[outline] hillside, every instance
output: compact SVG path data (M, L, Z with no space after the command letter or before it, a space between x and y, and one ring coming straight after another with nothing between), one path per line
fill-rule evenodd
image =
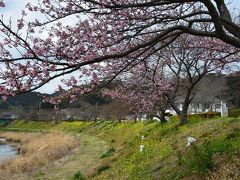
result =
M9 97L6 102L3 102L2 98L0 101L0 109L9 109L13 107L17 107L25 109L33 106L36 108L37 104L38 103L42 100L42 96L44 96L40 93L34 92L29 92L29 93L18 95L14 97Z
M33 109L39 108L39 104L41 101L41 108L44 109L52 109L55 107L49 103L43 103L44 96L48 97L50 96L54 96L58 95L56 93L50 94L42 94L38 92L28 92L30 93L22 94L18 95L14 97L9 97L5 103L1 98L0 101L0 109L11 110L9 109L16 108L23 109L29 111ZM60 104L60 108L78 108L82 106L84 105L82 104L97 105L95 104L101 105L106 104L110 102L110 100L105 98L101 97L99 93L90 93L92 94L87 94L82 96L79 100L73 103L69 103L69 101L64 101Z
M196 118L191 120L189 124L178 127L176 121L163 125L155 122L139 123L91 122L63 122L55 125L44 122L32 122L26 123L22 121L16 121L4 130L17 131L49 131L64 131L76 134L82 138L83 143L78 154L81 154L81 148L87 158L86 162L87 170L80 160L72 159L59 165L55 169L52 165L48 170L44 169L33 176L37 177L48 178L51 171L51 179L60 179L52 174L68 174L69 180L72 171L72 177L75 172L75 178L82 174L89 179L119 179L117 180L126 179L189 179L240 179L240 118L215 119L207 120ZM187 139L188 136L196 137L197 141L194 146L186 147ZM145 152L139 152L139 148L140 144L144 144L145 148ZM85 150L90 146L94 146L95 143L95 148ZM145 137L143 141L140 139L143 134ZM74 168L67 165L74 164ZM100 152L104 142L105 145Z

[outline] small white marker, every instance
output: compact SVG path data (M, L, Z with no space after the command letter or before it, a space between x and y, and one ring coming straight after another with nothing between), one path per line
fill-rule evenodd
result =
M143 152L144 150L144 145L140 145L140 152Z
M192 137L188 137L187 140L187 145L185 146L189 147L189 146L197 141L196 139Z

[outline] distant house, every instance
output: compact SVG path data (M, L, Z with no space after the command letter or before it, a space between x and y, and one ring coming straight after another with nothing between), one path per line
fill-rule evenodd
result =
M0 119L4 119L13 120L17 118L17 115L12 113L3 113L5 114L0 114Z
M147 120L147 114L143 113L139 113L141 114L138 114L137 119L137 121L143 121Z
M9 113L11 114L9 114L7 113L5 114L1 114L0 117L0 126L5 125L16 119L18 117L14 114Z
M225 102L225 101L218 98L214 98L213 100L209 101L201 101L201 98L195 97L193 101L191 103L188 108L188 114L199 114L209 112L209 111L214 112L221 112L221 103ZM180 110L182 110L184 101L184 98L182 97L177 97L177 99L175 102ZM143 121L147 120L147 114L145 113L139 113L137 116L137 120L139 121ZM177 114L174 109L170 108L166 110L166 113L172 115L177 115Z
M216 112L221 112L221 102L223 102L224 101L217 98L214 99L214 100L206 102L202 102L201 99L197 98L195 98L190 104L188 108L188 114L194 114L203 113L211 111ZM184 98L180 97L178 97L178 99L176 101L177 106L181 111L183 106L184 100ZM176 112L171 108L166 111L171 114L176 115Z

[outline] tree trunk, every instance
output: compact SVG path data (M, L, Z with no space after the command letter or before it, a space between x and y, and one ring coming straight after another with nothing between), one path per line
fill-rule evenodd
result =
M172 107L175 111L179 117L180 118L179 123L181 125L187 123L187 109L186 111L184 106L182 110L180 110L175 103L174 105L174 102L171 102L171 105Z
M162 109L161 112L161 114L159 118L160 118L161 122L162 123L166 123L167 121L165 117L166 113L165 114L165 109Z
M179 121L180 125L186 124L188 122L187 111L183 110L185 111L182 111L180 115L179 114L180 122Z
M138 118L138 114L135 114L134 117L133 121L134 119L134 123L136 123Z
M236 97L236 107L240 108L239 107L240 97L240 93L238 93Z
M123 118L119 117L116 119L118 119L118 123L119 123L123 122L120 120Z

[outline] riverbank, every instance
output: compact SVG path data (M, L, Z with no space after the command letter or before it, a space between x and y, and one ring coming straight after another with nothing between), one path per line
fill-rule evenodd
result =
M80 137L81 141L80 150L70 157L57 161L52 165L46 166L31 174L30 179L67 179L76 178L83 174L88 179L97 179L101 180L114 179L145 179L208 179L239 179L240 165L240 118L225 118L207 119L195 118L185 125L179 127L177 121L173 120L169 123L163 125L156 122L134 123L127 122L121 123L107 121L105 122L62 122L57 124L53 124L44 122L32 122L16 121L9 126L4 130L35 132L54 132L59 131L72 134ZM196 143L192 146L186 148L187 138L190 136L197 139ZM138 151L141 144L145 147L143 152Z
M71 135L62 133L49 133L45 134L41 133L34 133L12 132L1 132L0 136L6 138L7 141L10 142L18 143L18 148L19 154L13 158L8 159L1 162L0 166L0 170L1 178L6 179L18 179L27 176L27 174L32 172L39 168L49 164L65 156L70 153L73 149L78 147L79 143L79 139Z
M18 152L17 151L16 144L14 143L8 142L5 138L1 138L0 136L0 163L7 159L12 158L14 158Z

